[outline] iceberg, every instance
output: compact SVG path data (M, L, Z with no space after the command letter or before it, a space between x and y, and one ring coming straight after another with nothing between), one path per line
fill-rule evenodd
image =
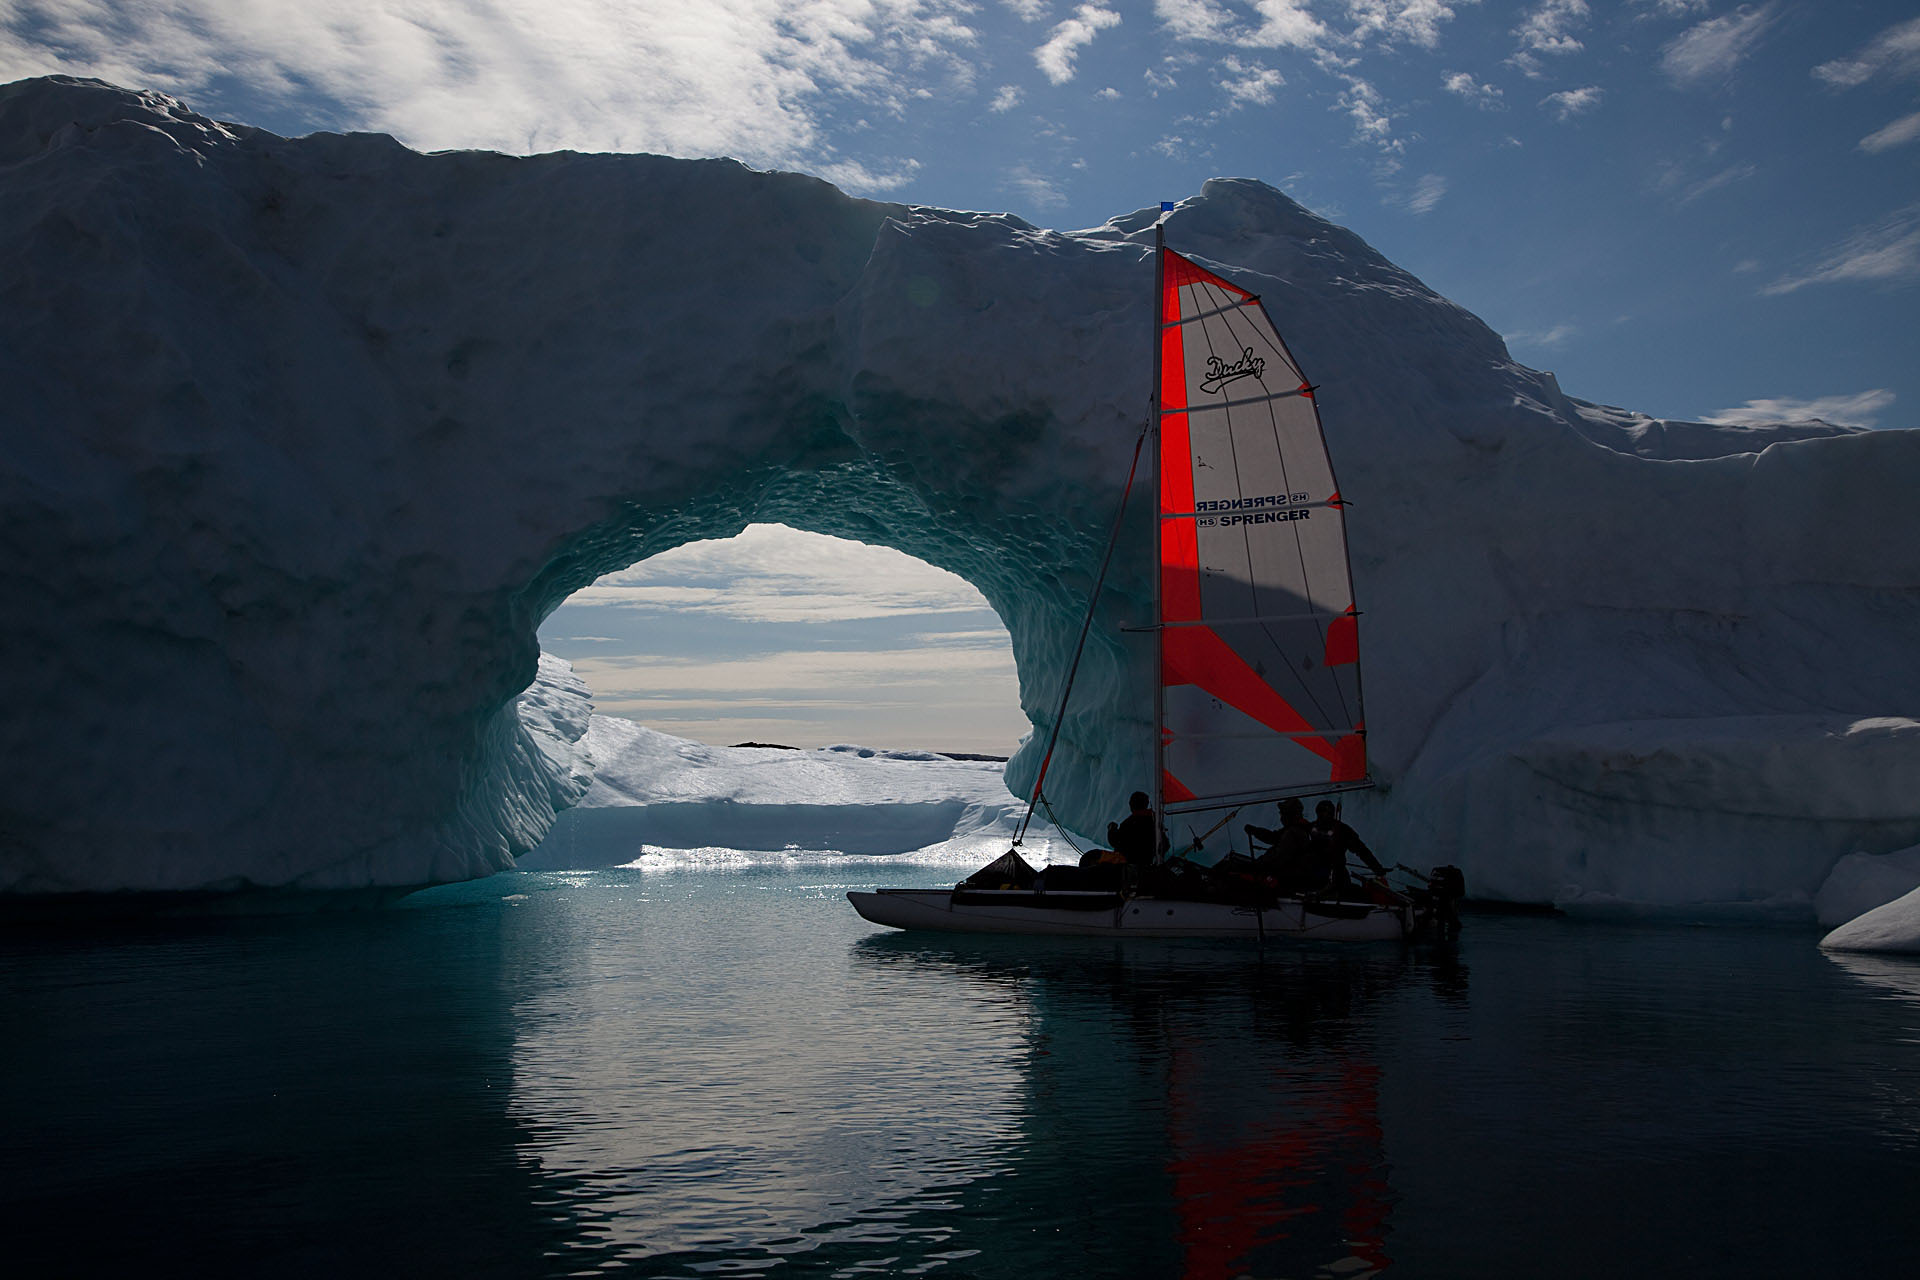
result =
M1154 210L1063 233L1012 218L854 199L807 176L643 155L415 153L380 135L282 137L206 118L166 96L57 76L0 86L0 515L6 759L0 782L0 893L408 885L478 876L512 865L588 787L582 691L540 664L536 627L574 589L668 548L765 522L891 546L969 579L1006 622L1033 735L1005 768L1015 794L1030 788L1147 399ZM1251 179L1216 179L1169 215L1168 242L1260 293L1313 376L1351 516L1375 791L1348 800L1347 818L1405 862L1459 864L1478 895L1667 904L1809 903L1842 857L1920 844L1920 678L1908 651L1920 617L1920 434L1804 423L1735 428L1660 420L1565 395L1552 375L1513 362L1497 334L1346 231ZM1126 627L1148 616L1152 582L1124 569L1109 580L1048 778L1048 796L1067 827L1100 831L1148 775L1152 673ZM1116 563L1144 565L1144 520Z

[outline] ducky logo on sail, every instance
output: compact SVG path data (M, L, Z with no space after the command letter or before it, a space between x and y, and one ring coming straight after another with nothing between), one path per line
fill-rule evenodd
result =
M1228 383L1250 376L1262 380L1266 359L1255 356L1252 347L1245 347L1238 360L1230 364L1218 355L1208 357L1206 365L1207 376L1200 384L1200 390L1209 393L1220 393Z

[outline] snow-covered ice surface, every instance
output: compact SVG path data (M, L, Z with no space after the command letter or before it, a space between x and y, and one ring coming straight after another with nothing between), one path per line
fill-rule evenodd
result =
M560 814L543 844L517 861L522 869L576 869L621 865L670 851L827 852L852 855L916 854L918 858L979 864L1004 853L1026 807L1007 791L1001 763L955 759L929 752L877 750L849 745L812 750L708 746L663 734L618 717L594 717L580 744L593 762L594 784L576 806ZM1022 852L1029 862L1076 861L1078 854L1051 825L1037 818L1023 838Z
M569 736L580 717L519 696L538 675L536 627L574 589L653 553L766 521L893 546L969 579L1008 624L1028 717L1046 728L1148 396L1152 212L1065 234L1008 218L858 201L806 176L647 156L416 154L381 136L278 137L205 119L166 97L53 78L0 87L0 620L6 628L0 891L405 884L487 874L533 846L582 777ZM1348 801L1348 818L1403 862L1460 864L1476 894L1621 905L1810 906L1840 858L1920 843L1920 668L1910 660L1920 617L1920 433L1795 424L1748 429L1660 421L1565 396L1552 376L1514 363L1496 334L1346 232L1255 181L1212 181L1167 220L1168 241L1260 293L1315 381L1350 514L1376 791ZM1144 519L1129 526L1048 781L1066 823L1099 831L1149 775L1150 661L1137 632L1152 598ZM1038 769L1039 732L1006 771L1022 793Z

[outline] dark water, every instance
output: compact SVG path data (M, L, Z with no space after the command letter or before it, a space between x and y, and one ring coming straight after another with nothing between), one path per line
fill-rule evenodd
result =
M11 932L0 942L0 1270L12 1275L165 1274L1192 1276L1880 1276L1908 1274L1920 1255L1920 963L1828 959L1805 932L1473 919L1456 950L1254 948L1238 944L919 940L871 931L841 898L875 873L857 864L510 875L422 895L388 911ZM891 882L950 881L951 869L921 869Z

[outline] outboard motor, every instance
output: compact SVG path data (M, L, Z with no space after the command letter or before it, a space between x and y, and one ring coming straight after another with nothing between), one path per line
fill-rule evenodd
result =
M1410 890L1409 895L1415 903L1416 913L1431 925L1437 938L1452 939L1459 934L1461 927L1457 904L1465 895L1464 874L1456 866L1444 865L1434 868L1427 874L1425 887Z

